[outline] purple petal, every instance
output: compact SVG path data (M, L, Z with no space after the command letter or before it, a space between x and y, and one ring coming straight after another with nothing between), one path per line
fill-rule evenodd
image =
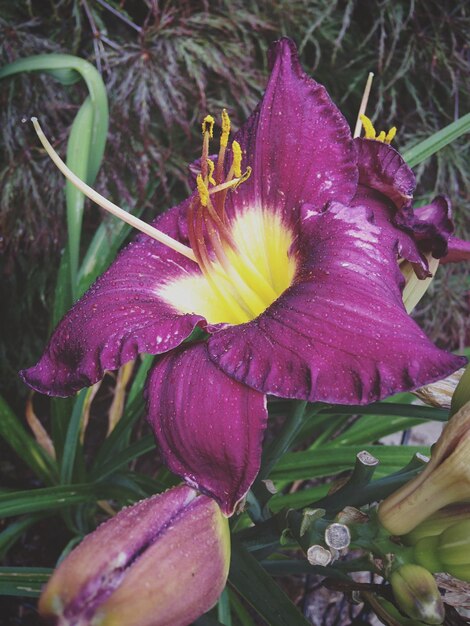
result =
M358 156L359 184L379 192L385 196L399 209L410 204L416 184L415 176L400 154L391 146L380 141L357 138L355 142Z
M437 349L405 311L401 297L402 277L396 261L397 242L392 233L373 224L370 210L333 204L323 214L305 206L304 237L304 261L297 282L257 319L241 326L224 329L209 339L209 355L227 374L257 390L279 396L345 404L365 404L398 392L413 389L446 376L463 365L466 360Z
M141 235L123 250L108 270L73 307L56 328L42 357L36 365L20 373L24 381L39 392L57 396L66 396L101 379L105 370L112 370L135 358L140 353L158 354L172 349L187 338L202 317L195 314L180 315L158 295L157 288L176 277L199 271L195 263L145 235ZM178 223L179 213L187 208L187 201L169 211L154 223L157 227L175 238L179 238Z
M367 192L364 188L379 192L395 205L396 211L387 210L387 219L391 225L396 225L414 240L422 253L432 253L435 258L439 258L446 254L448 238L453 231L450 203L446 197L440 196L434 199L429 205L413 210L410 206L416 182L412 171L398 152L391 146L375 140L356 139L359 174L359 187L355 200L361 205ZM414 246L404 236L397 233L402 256L414 263L418 262L406 256Z
M414 265L416 274L423 279L429 276L429 269L427 260L421 251L415 237L411 227L404 228L397 224L397 216L408 212L412 213L412 209L402 209L399 213L383 194L365 186L360 186L351 204L352 207L367 208L373 214L373 222L385 232L390 241L395 240L396 254L398 257L406 259ZM411 224L413 218L408 218Z
M237 211L246 208L261 206L265 209L282 211L287 218L297 219L300 205L308 201L319 209L332 198L347 203L355 192L357 181L356 154L348 123L331 100L324 87L312 80L301 68L294 43L287 39L280 39L271 50L271 73L264 96L257 108L236 136L245 154L243 167L252 166L252 176L240 186L236 194L229 194L228 204L233 203Z
M199 343L164 356L157 363L149 376L146 391L148 418L166 462L172 471L183 477L189 484L214 498L228 516L232 513L237 502L245 495L259 470L262 440L267 418L265 399L263 395L228 377L207 358L207 344Z
M452 213L449 199L444 196L438 196L429 204L409 212L404 212L397 214L396 219L397 224L413 234L414 239L416 240L420 249L425 253L431 253L436 258L440 258L447 253L449 237L453 233L454 229L452 218Z
M448 251L446 255L439 261L444 264L446 263L457 262L468 260L470 260L470 242L459 239L455 237L451 236L448 241Z

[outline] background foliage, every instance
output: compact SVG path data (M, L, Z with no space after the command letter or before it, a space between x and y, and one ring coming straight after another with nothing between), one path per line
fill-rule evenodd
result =
M266 52L270 42L281 35L293 36L300 48L304 65L325 86L351 123L355 120L359 99L368 70L376 74L369 111L380 127L399 126L397 145L401 150L433 133L470 109L470 50L469 45L470 13L467 1L407 0L264 0L253 4L244 0L177 1L137 0L65 0L0 2L0 64L41 52L64 52L88 59L102 72L110 99L110 126L106 155L96 186L101 192L128 207L143 207L147 220L182 198L186 192L186 164L196 158L199 148L199 121L207 111L215 112L226 106L237 125L247 116L261 94L267 70ZM3 364L2 383L17 390L16 373L21 366L34 362L45 340L56 265L65 240L63 179L40 148L31 126L21 121L37 113L58 150L64 149L72 121L86 93L83 84L60 88L54 79L43 74L29 74L3 82L0 97L0 119L4 149L0 157L0 236L3 302L7 296L16 305L2 308L2 326L10 328L0 346ZM468 277L461 268L441 269L434 288L445 296L424 302L418 314L432 339L451 348L464 347L469 333L466 296ZM470 141L467 135L418 168L418 200L426 201L433 192L451 195L460 234L470 233L470 186L465 159ZM85 244L101 219L97 208L88 209L85 218Z
M267 73L267 51L270 42L282 35L291 36L299 46L304 67L325 86L353 126L367 72L374 71L376 76L368 111L380 129L398 125L397 147L405 150L470 110L470 46L470 13L467 2L424 0L262 0L254 4L245 0L168 1L146 0L22 0L16 3L0 0L0 66L33 54L56 52L78 55L92 62L104 77L110 104L110 125L105 157L95 186L102 194L149 219L186 196L187 163L197 158L200 147L200 119L226 106L236 127L245 119L260 97ZM0 403L1 420L10 440L10 449L0 440L0 470L3 476L4 514L16 520L0 536L0 554L9 554L7 564L52 566L67 541L75 542L103 516L107 506L100 498L114 498L121 504L170 485L176 480L157 465L153 441L139 421L142 410L140 391L149 361L141 365L114 434L102 444L107 424L97 417L108 411L121 382L106 381L95 398L86 433L82 422L90 398L85 391L73 404L49 405L47 400L35 397L35 408L52 437L58 457L55 463L17 429L14 413L24 416L27 390L17 380L17 370L36 361L49 332L57 271L67 237L63 179L41 149L30 124L21 122L36 114L57 150L64 155L73 120L88 91L82 82L63 86L42 71L3 80L0 84L0 120L3 141L0 156L0 217L1 325L3 332L0 343L2 393L13 410ZM284 506L303 506L327 492L324 484L312 484L302 491L288 487L309 477L323 478L351 468L361 446L426 419L445 419L445 414L417 414L411 410L395 420L377 421L374 414L352 423L349 415L329 415L305 424L300 439L307 450L286 454L271 476L282 490L273 501L274 511ZM417 314L432 339L449 348L462 348L470 343L468 304L469 272L463 266L443 268ZM453 201L460 236L470 236L470 184L467 171L469 140L468 134L418 167L418 202L426 202L433 193L447 193ZM103 219L111 249L117 240L112 226L96 207L86 207L82 244L83 255ZM407 461L395 453L381 460L380 478L401 468ZM42 486L41 497L25 490L10 510L9 490L32 489ZM22 532L27 532L21 551L8 552ZM64 510L49 519L58 498L62 499ZM237 608L237 595L222 601Z

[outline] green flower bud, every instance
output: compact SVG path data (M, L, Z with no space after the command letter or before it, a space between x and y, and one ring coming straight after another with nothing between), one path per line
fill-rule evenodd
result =
M462 503L461 504L453 505L441 509L422 522L408 534L402 537L403 542L407 545L415 545L421 538L432 536L438 536L449 527L461 521L470 519L470 504Z
M223 589L227 578L230 554L228 523L215 502L186 486L179 486L164 493L142 501L122 511L96 529L59 565L44 590L39 603L40 614L57 626L186 626L214 605Z
M406 564L391 573L390 581L396 601L401 611L410 617L429 624L441 624L444 620L445 615L443 602L434 577L424 568L418 565L410 564Z
M470 518L447 528L440 536L437 547L437 557L442 563L442 571L446 572L464 581L470 582Z
M452 503L464 501L470 499L470 465L467 460L470 456L470 403L468 403L450 419L432 450L431 460L423 471L416 477L383 501L378 509L378 517L383 526L393 535L403 535L408 533L424 520L440 509Z
M428 537L424 537L417 542L413 547L413 552L414 562L420 565L432 573L445 571L443 565L437 555L437 547L439 540L439 536L430 536Z

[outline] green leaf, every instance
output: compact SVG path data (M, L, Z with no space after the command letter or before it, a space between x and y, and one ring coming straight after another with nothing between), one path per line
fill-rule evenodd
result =
M352 446L341 446L337 448L331 448L309 451L290 453L285 455L271 473L270 478L274 480L286 480L290 482L303 479L333 475L353 467L355 462L356 456L361 450L365 449L379 460L380 464L377 469L377 473L392 472L407 464L415 453L429 454L429 448L424 446L389 446L373 445L361 446L356 445Z
M42 513L38 515L32 515L18 519L8 525L5 529L0 532L0 559L3 559L12 546L19 540L25 531L39 520L45 517Z
M114 473L132 461L147 453L155 449L156 445L153 435L147 435L118 453L105 464L97 468L91 475L91 479L95 481L103 479Z
M299 509L305 507L327 495L327 494L332 484L323 484L310 488L303 489L292 493L282 494L276 494L270 501L269 506L272 512L275 513L285 508L290 508Z
M113 219L103 221L96 231L86 253L78 272L78 296L82 296L100 274L102 274L109 266L126 237L132 229L129 225L122 221Z
M20 59L0 69L0 79L22 72L37 71L47 71L64 84L70 85L76 81L77 76L81 77L87 85L89 94L79 110L73 122L67 147L67 164L72 171L90 186L95 180L103 157L109 122L108 103L106 89L100 74L92 64L78 57L64 54L43 54ZM67 180L66 185L66 194L70 291L75 301L78 294L78 270L83 212L85 196ZM62 292L66 293L65 287Z
M230 589L228 589L231 605L239 623L242 626L255 626L255 624L248 612L240 600L235 592Z
M107 94L101 75L93 65L84 59L69 54L49 54L45 53L20 59L9 64L0 69L0 79L23 72L34 71L44 71L52 73L57 78L57 71L65 72L76 71L82 78L88 87L89 95L95 111L93 122L92 139L90 147L87 181L90 185L94 181L99 170L103 156L105 147L109 120Z
M229 582L252 606L257 613L271 626L307 626L309 623L279 587L266 572L256 559L234 538L232 546L232 557L229 576Z
M82 180L88 183L88 163L92 138L93 122L95 111L91 98L87 97L76 115L72 125L67 145L67 153L66 162L69 168ZM81 235L85 197L68 179L65 184L67 215L68 249L70 260L70 281L74 301L78 297L78 270Z
M67 246L62 254L58 272L54 296L54 301L52 314L50 322L50 332L54 329L62 318L67 310L72 306L73 299L70 276L70 257Z
M323 444L330 447L342 445L365 444L376 441L385 436L408 429L423 423L422 419L413 418L398 416L390 416L386 419L377 415L363 415L347 429L331 441Z
M142 401L142 393L148 373L153 363L154 355L146 354L140 354L141 362L132 384L127 398L126 407L127 408L131 407L136 401Z
M422 420L447 421L449 414L448 410L435 408L433 407L390 402L378 402L363 406L358 405L342 406L344 405L330 406L320 411L320 415L326 414L347 415L365 415L369 414L385 416L392 415L403 417L411 417Z
M52 510L64 508L77 504L93 501L107 495L105 486L98 494L97 489L94 485L84 484L78 484L71 486L63 485L39 489L27 490L12 492L0 495L0 517L7 517L31 513L42 512L48 512Z
M410 167L414 167L437 152L450 143L454 141L464 134L470 132L470 112L456 121L450 124L433 135L405 152L402 156Z
M232 626L230 599L227 588L225 588L218 600L217 607L217 613L218 619L221 624L225 626Z
M54 484L57 480L57 467L53 459L43 450L32 436L28 433L19 420L1 396L0 397L0 435L6 442L31 469L35 474L39 478L48 484Z
M81 446L80 441L80 428L83 414L83 410L87 395L91 393L91 388L81 390L76 397L71 417L68 426L64 445L63 454L61 458L60 475L61 484L67 484L71 483L74 475L74 469L78 448Z
M218 620L211 615L209 614L205 614L193 622L193 626L224 626Z
M62 458L68 426L72 414L75 401L75 397L69 397L65 398L52 398L51 401L52 424L51 434L56 454L59 459Z
M153 362L153 355L140 355L141 362L133 381L127 399L123 416L111 433L103 443L97 453L93 467L94 474L99 476L100 472L98 468L106 464L114 458L117 453L128 445L134 423L142 413L144 409L144 404L142 392L148 372Z
M0 567L0 594L5 595L31 597L39 597L44 585L49 579L53 570L49 568L35 568L25 567L21 568L9 567Z

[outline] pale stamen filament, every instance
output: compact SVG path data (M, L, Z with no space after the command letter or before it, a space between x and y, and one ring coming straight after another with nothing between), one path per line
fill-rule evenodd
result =
M365 88L363 94L359 109L354 132L353 137L355 138L360 137L362 126L361 116L365 114L373 80L374 76L373 72L369 72Z
M82 192L86 196L107 211L133 227L191 260L197 262L196 257L192 249L129 213L105 198L89 186L71 171L53 148L43 132L37 119L34 116L31 120L40 141L49 156L58 168L70 182Z
M228 178L227 176L227 181L209 189L209 195L212 195L221 191L236 187L246 180L251 172L251 168L246 169L248 170L241 176L242 177L229 179L230 173L231 173L233 177L233 172L231 168Z

